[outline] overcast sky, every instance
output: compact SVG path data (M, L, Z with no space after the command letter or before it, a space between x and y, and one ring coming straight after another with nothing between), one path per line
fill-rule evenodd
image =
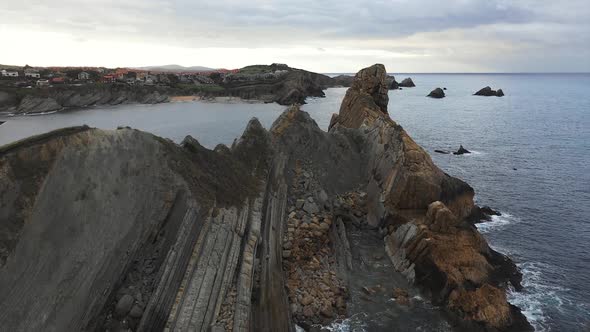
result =
M376 63L384 63L390 72L590 72L590 0L547 1L543 0L420 0L379 0L363 1L341 0L208 0L0 0L0 64L49 66L80 65L115 67L174 64L189 66L199 65L217 68L238 68L246 65L279 62L319 72L355 72L362 67Z

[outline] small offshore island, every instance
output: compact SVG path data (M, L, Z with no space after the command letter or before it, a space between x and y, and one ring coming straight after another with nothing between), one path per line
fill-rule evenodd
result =
M203 96L232 96L290 104L268 131L254 118L231 147L220 145L210 151L189 135L181 144L133 129L101 130L84 126L62 129L0 147L0 285L0 325L10 331L296 331L321 331L355 317L370 331L414 330L507 331L532 331L521 310L506 300L509 287L520 292L522 275L510 258L492 249L474 225L494 212L474 205L474 188L438 168L427 153L388 115L388 90L400 87L379 63L361 70L346 84L322 75L290 68L278 76L249 79L239 76L215 84L224 91L192 91ZM48 89L3 88L3 109L23 113L48 111L47 105L63 108L122 102L162 102L187 93L178 86L141 86L112 83ZM332 85L350 85L338 114L333 115L328 132L322 131L313 119L296 104ZM438 308L425 313L418 303L420 295ZM391 314L386 319L377 315L385 311Z

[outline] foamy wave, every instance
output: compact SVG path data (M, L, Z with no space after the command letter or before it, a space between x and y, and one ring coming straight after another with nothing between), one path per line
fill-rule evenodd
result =
M333 322L330 326L323 326L322 329L334 332L358 332L367 331L367 327L363 320L360 316L366 317L366 313L359 313L345 319Z
M470 156L483 155L487 153L484 152L472 150L468 150L472 153L462 155L465 156Z
M57 111L49 111L47 112L30 113L24 114L26 116L40 116L52 114L59 112Z
M509 301L513 304L519 307L528 320L535 329L535 331L549 331L548 318L543 309L547 307L562 311L564 304L573 304L566 296L567 289L553 284L548 284L542 277L542 271L550 270L554 272L555 268L547 264L536 262L527 262L518 265L523 275L523 280L522 284L524 288L523 292L510 291L508 294Z
M476 224L477 229L482 233L487 233L491 231L505 228L507 225L515 223L521 221L515 217L510 214L502 212L502 215L498 216L491 216L491 221Z

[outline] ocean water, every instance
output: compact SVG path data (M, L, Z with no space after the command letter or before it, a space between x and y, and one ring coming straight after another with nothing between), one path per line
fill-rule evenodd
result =
M511 302L519 306L538 331L589 331L590 324L590 74L408 74L396 76L399 80L410 75L418 87L389 92L389 114L422 146L430 153L436 164L449 174L463 179L476 189L476 202L498 209L504 215L477 226L494 248L511 256L523 272L525 290L521 293L512 292L509 297ZM285 107L273 104L214 104L194 102L154 105L128 105L28 117L0 117L6 123L0 126L0 145L31 135L66 126L85 124L106 129L125 125L151 132L180 142L188 133L210 148L219 143L230 144L244 129L248 119L256 115L267 129ZM327 89L325 98L313 98L302 108L311 114L322 129L327 129L332 113L337 113L346 89ZM504 90L506 97L481 97L470 95L486 85ZM474 153L460 156L436 154L433 149L456 150L461 144ZM438 100L424 97L435 87L446 87L446 98Z

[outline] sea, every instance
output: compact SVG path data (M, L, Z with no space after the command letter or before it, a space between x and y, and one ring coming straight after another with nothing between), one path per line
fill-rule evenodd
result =
M476 202L498 210L503 214L477 226L493 248L511 256L523 273L524 290L520 292L510 291L509 301L520 307L537 331L590 331L590 74L396 74L397 81L410 76L417 87L390 91L388 108L391 118L404 127L411 137L427 151L438 166L450 175L463 179L476 189ZM122 105L31 116L0 116L0 145L62 127L85 124L104 129L114 129L118 126L129 126L180 142L189 134L211 149L218 144L230 144L241 134L250 118L257 117L267 129L286 107L275 104L186 102L151 105ZM332 113L338 113L346 88L326 89L326 98L310 98L302 110L309 112L323 130L327 129ZM505 97L489 97L473 96L474 92L486 86L503 89ZM465 155L439 154L434 149L456 151L461 144L473 153ZM427 94L436 87L446 88L444 99L426 98Z

